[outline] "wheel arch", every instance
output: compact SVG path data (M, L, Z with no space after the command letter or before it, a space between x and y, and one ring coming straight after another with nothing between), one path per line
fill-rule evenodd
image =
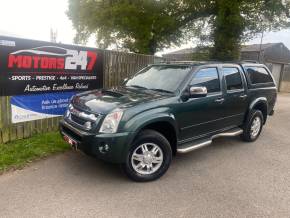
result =
M253 110L260 110L262 112L264 121L263 119L264 124L266 123L268 114L268 103L267 98L263 97L261 97L256 99L250 104L246 117L247 117L250 111Z
M173 115L160 115L160 116L147 120L140 125L139 126L135 131L135 133L132 139L132 143L133 142L140 132L146 129L148 129L156 131L163 135L169 142L170 143L173 154L176 154L177 147L178 131L175 119Z

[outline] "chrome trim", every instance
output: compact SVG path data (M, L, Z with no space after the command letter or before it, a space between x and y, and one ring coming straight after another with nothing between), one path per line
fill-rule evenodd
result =
M80 136L88 136L92 134L90 134L85 132L78 129L74 127L66 121L64 119L63 121L62 119L61 124L72 131L76 134Z
M81 111L75 108L74 107L74 106L70 104L68 108L68 113L67 118L68 118L70 122L79 127L82 129L90 131L95 122L96 124L99 118L99 114L95 115L97 114L88 113ZM85 124L83 125L79 123L72 119L71 115L73 115L79 118L84 120Z
M179 148L178 147L177 152L182 154L184 153L187 153L201 148L207 146L211 144L213 139L220 137L232 137L240 135L243 133L243 130L241 129L238 130L233 132L226 132L217 134L212 136L209 140L201 142L202 143L195 144L191 146L183 148Z
M195 97L200 96L206 96L208 93L207 88L202 86L192 86L191 88L190 86L189 92L190 90L190 95L193 96L197 96Z
M88 131L92 129L90 128L88 128L84 125L82 125L76 122L71 118L71 114L66 118L68 118L70 122L77 126L81 128L81 129L88 130ZM89 122L91 121L86 121ZM76 114L75 116L77 116Z
M212 140L208 140L210 141L201 142L203 143L196 144L190 147L182 148L178 148L177 151L179 153L187 153L198 149L209 145L212 143Z
M216 135L213 133L227 132L237 127L235 126L229 126L229 127L217 130L211 131L207 133L197 136L190 138L189 138L179 141L178 142L179 145L187 143L192 142L195 140L200 140L202 138L207 138L211 136L212 135Z
M217 103L223 104L222 103L226 100L222 97L220 98L218 98L214 101Z
M252 87L248 89L251 90L258 90L262 89L264 90L267 89L265 90L269 89L273 89L277 90L277 87L275 86L271 86L267 87ZM262 85L263 85L263 84L262 83Z
M84 112L78 110L74 108L70 109L69 108L70 113L81 118L85 119L85 120L94 122L97 121L98 118L99 117L94 114L88 114Z
M223 93L221 91L217 91L219 92L209 93L204 97L203 98L218 97L222 96ZM190 98L187 102L189 101L196 101L200 98ZM182 102L182 103L186 103L186 102Z
M227 90L227 92L225 93L229 94L233 94L242 92L246 92L245 91L244 87L243 89L239 89Z
M232 137L240 135L244 132L242 131L244 130L240 129L234 132L228 132L217 134L213 136L212 135L212 139L214 139L220 137Z

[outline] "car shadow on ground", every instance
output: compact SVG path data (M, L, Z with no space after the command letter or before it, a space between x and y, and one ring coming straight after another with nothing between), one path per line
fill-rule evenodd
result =
M67 171L80 177L89 177L94 180L98 180L107 181L111 179L122 181L124 181L128 180L122 171L120 165L107 162L105 162L96 158L88 156L80 152L72 151L66 153L66 157L63 163Z
M239 137L227 137L223 138L218 138L213 140L212 144L211 144L207 146L185 154L177 154L175 158L174 159L175 162L187 164L185 163L189 161L192 162L197 162L201 160L203 161L209 158L216 153L216 154L225 150L234 149L239 149L239 147L243 146L244 142L243 143Z
M92 180L103 182L108 182L111 180L117 181L121 183L126 183L130 181L123 172L120 165L116 164L108 163L93 157L88 156L80 152L71 151L66 153L65 156L66 157L63 161L63 164L67 172L78 176L82 178L89 178ZM232 137L230 138L220 138L214 139L212 144L208 146L186 154L178 154L173 157L172 165L168 170L178 170L179 166L183 168L188 166L190 169L192 165L197 165L208 160L219 153L225 150L234 149L239 149L239 147L243 147L244 143L240 139L239 137Z

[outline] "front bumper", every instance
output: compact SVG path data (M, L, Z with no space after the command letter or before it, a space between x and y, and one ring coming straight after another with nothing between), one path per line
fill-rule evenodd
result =
M132 142L133 134L129 132L110 134L94 134L82 131L75 127L70 124L64 120L60 120L60 132L63 137L67 137L71 139L77 143L73 146L87 154L92 155L98 158L109 162L116 163L123 163L126 161L126 157L128 152L129 146Z

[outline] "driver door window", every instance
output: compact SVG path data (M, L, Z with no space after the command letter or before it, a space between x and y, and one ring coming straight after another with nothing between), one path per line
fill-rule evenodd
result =
M196 73L190 84L192 86L203 86L207 88L208 93L212 93L219 92L221 91L220 84L220 80L218 74L217 68L204 68L206 69L202 69Z

